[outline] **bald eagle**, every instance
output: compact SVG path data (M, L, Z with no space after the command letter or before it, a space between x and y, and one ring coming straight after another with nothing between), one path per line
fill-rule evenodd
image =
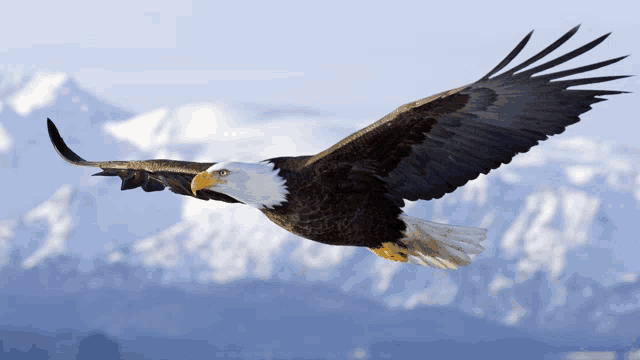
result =
M507 66L526 45L534 31L529 33L504 60L478 81L401 106L378 121L354 133L316 155L272 158L255 163L232 162L206 163L165 160L87 162L67 147L52 121L47 119L49 135L55 149L65 160L75 165L101 168L100 176L119 176L122 180L121 191L140 187L147 192L159 191L167 187L174 193L197 198L249 205L258 209L273 222L298 236L325 244L366 247L385 259L448 269L471 264L471 255L481 253L484 249L480 244L486 237L486 229L447 225L414 218L403 213L404 199L412 201L437 199L483 174L510 162L516 154L525 152L550 136L562 133L566 127L579 121L579 115L590 110L592 104L606 100L597 96L620 94L626 91L567 89L574 86L617 80L628 76L609 76L562 80L558 79L600 68L621 61L625 56L577 68L533 76L581 55L601 43L608 34L551 61L523 70L555 50L578 31L576 26L555 42L519 65L499 75L493 76Z

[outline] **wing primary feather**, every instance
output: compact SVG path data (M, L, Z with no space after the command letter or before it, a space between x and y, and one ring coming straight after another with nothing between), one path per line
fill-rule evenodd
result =
M519 44L493 69L480 80L486 80L493 75L505 67L518 55L528 42L533 34L533 29L529 34L528 33L522 41Z
M588 90L578 89L576 90L572 89L571 91L575 94L584 97L600 96L609 95L623 94L628 93L632 93L629 91L607 90ZM632 76L634 75L629 75Z
M75 165L86 166L94 166L79 156L70 149L63 140L58 130L52 121L47 117L47 123L48 133L54 147L56 151L64 160L71 163Z
M582 73L590 71L616 63L629 56L629 55L623 56L608 60L576 68L547 74L543 75L533 77L538 80L547 81Z
M532 64L548 55L567 41L578 31L580 25L577 25L560 38L537 54L532 57L521 64L513 68L504 74L505 76L509 76L522 69Z
M517 76L529 77L535 74L556 66L568 61L585 53L593 48L605 40L611 33L608 33L598 38L583 46L564 55L528 70L517 74Z
M630 77L630 75L620 75L618 76L610 76L596 77L576 79L557 81L551 82L552 84L561 86L565 88L575 86L583 85L592 84L610 81L616 80L618 79Z
M102 171L98 173L92 174L92 176L117 176L117 173L112 171L102 170Z

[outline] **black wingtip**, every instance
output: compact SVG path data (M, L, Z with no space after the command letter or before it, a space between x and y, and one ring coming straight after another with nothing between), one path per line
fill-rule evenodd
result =
M578 25L569 30L564 36L567 36L567 40L575 35L581 26L581 24L578 24Z
M75 165L82 165L86 163L86 161L72 151L68 147L63 140L58 130L53 122L47 117L47 123L48 133L53 146L57 153L65 160Z
M60 138L60 135L55 125L50 118L47 118L47 126L49 135L53 143L53 138L56 137Z
M113 171L103 170L102 171L98 173L92 174L92 176L116 176L118 175L117 172Z
M530 39L533 33L533 29L531 32L527 34L509 54L495 67L488 73L483 77L479 80L481 81L489 79L493 75L501 70L509 64L521 51L526 45Z

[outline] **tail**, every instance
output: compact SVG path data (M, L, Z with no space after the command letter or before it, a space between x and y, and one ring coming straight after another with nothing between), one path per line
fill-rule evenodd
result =
M402 214L401 218L406 224L405 236L400 241L401 245L389 242L378 249L370 249L377 255L392 260L446 269L455 269L460 266L465 266L471 263L469 255L481 253L485 249L480 244L486 237L487 229L447 225L423 220L408 216Z

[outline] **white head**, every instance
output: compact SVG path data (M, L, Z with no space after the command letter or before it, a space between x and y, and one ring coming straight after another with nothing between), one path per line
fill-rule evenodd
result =
M269 207L280 204L286 201L287 190L285 184L285 180L278 176L279 170L274 170L274 164L266 162L254 163L230 162L221 162L212 166L205 171L198 174L194 177L191 183L191 190L195 194L197 190L204 189L208 189L225 194L248 205L258 208Z

